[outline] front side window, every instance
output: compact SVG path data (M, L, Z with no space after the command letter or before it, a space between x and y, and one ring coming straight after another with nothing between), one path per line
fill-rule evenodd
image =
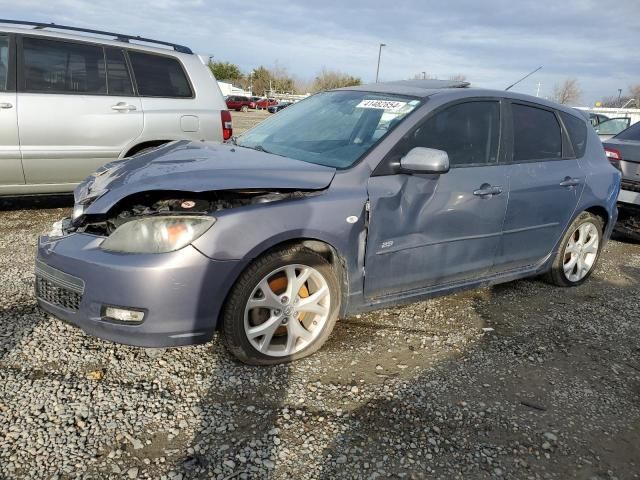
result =
M581 158L585 153L587 138L587 129L586 122L572 115L565 112L560 112L560 114L568 133L573 146L574 151L576 158Z
M175 58L138 52L130 50L129 55L137 85L139 94L143 96L177 98L191 98L193 94L185 73L179 61Z
M131 80L126 63L123 51L111 48L107 48L105 52L107 67L108 93L111 95L133 95L133 89Z
M517 104L512 104L514 136L514 147L513 158L514 162L525 161L555 159L562 158L562 139L560 126L553 112L534 107Z
M8 37L5 35L0 35L0 91L6 91L7 87L8 72L9 62L9 48Z
M450 166L456 166L478 164L492 164L497 162L498 154L500 119L500 104L495 101L475 101L451 106L431 117L414 131L410 147L426 147L445 151L449 155Z
M23 42L24 68L24 87L27 92L56 93L104 94L107 92L104 55L102 47L30 37L24 37Z
M420 104L420 100L410 97L359 91L344 90L319 93L293 105L264 121L237 139L237 145L264 151L312 163L340 168L349 168Z

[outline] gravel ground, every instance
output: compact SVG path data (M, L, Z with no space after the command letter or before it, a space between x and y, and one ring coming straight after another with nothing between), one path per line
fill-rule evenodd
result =
M266 368L249 367L233 362L217 338L207 345L169 350L154 359L141 349L100 341L38 311L33 296L33 264L36 239L55 220L69 213L69 197L2 202L0 208L0 478L52 478L255 479L405 478L640 479L640 243L610 241L592 278L583 286L563 291L536 280L520 281L342 319L325 347L312 357L291 365Z

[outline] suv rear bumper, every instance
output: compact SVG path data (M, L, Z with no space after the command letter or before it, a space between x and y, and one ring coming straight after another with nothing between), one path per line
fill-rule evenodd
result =
M119 343L145 347L164 347L197 344L210 340L216 327L219 312L234 277L238 262L226 262L213 261L191 246L165 254L122 254L103 251L99 247L103 238L85 234L73 234L67 237L52 239L43 235L39 240L36 267L36 294L39 306L55 317L81 328L88 334ZM107 319L104 314L107 306L145 312L142 322L132 323Z

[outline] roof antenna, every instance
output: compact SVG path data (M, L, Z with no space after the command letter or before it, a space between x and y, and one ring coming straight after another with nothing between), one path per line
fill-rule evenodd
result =
M514 83L508 86L505 90L506 91L510 90L513 87L536 72L543 68L543 66L540 66L529 73Z

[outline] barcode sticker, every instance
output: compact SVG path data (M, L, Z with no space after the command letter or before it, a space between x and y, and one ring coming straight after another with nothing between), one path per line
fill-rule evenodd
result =
M407 103L407 102L385 100L364 99L355 107L358 108L381 109L390 112L394 112L399 110L403 108Z

